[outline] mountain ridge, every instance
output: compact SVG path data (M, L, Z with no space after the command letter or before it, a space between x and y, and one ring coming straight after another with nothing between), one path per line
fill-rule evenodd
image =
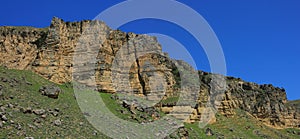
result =
M175 65L182 65L186 69L192 68L183 62L173 60L161 51L161 46L157 40L153 37L131 33L125 33L121 31L110 29L104 22L98 21L85 20L76 22L66 22L61 19L54 17L51 22L50 26L45 28L21 27L0 27L0 65L11 69L30 70L53 82L61 84L71 82L73 77L72 73L74 69L74 52L76 52L76 45L86 45L84 44L79 44L80 39L89 39L89 43L100 47L97 57L98 62L95 75L91 76L83 77L81 81L90 85L96 85L101 92L116 93L118 89L126 87L120 85L117 90L111 78L113 61L120 49L124 47L128 48L128 53L134 53L137 55L136 51L140 49L137 44L147 51L155 51L158 55L146 55L129 64L130 84L133 90L134 94L149 99L154 100L174 98L178 97L176 93L180 90L180 79L178 79L179 73ZM254 83L250 83L234 77L225 77L227 84L227 88L221 96L220 102L211 102L216 104L215 109L223 115L227 117L234 117L236 109L241 109L247 112L261 122L274 128L300 128L300 111L296 108L296 104L291 104L287 99L285 90L271 85L259 85ZM186 116L184 109L188 109L192 112L187 119L181 119L188 123L193 123L201 120L208 102L214 99L209 96L213 94L211 83L212 77L217 74L191 70L199 75L200 81L200 89L196 107L190 106L179 109L173 101L162 104L161 110L168 114L174 109L178 109L178 117L182 116ZM155 77L160 77L166 81L161 85L166 91L166 95L161 94L161 88L158 89L158 93L151 96L151 81ZM99 30L104 32L94 38L88 35L89 34ZM122 69L113 69L117 71L116 77L123 77ZM215 116L212 116L212 123L217 122ZM97 24L101 28L93 28L92 24ZM95 84L89 81L93 78L97 79ZM119 60L126 60L126 56L121 56ZM147 68L150 65L154 66L154 70ZM154 48L146 49L148 44ZM80 54L84 54L87 51L83 50ZM91 28L96 30L86 30L86 28ZM85 69L83 68L79 73L83 73Z

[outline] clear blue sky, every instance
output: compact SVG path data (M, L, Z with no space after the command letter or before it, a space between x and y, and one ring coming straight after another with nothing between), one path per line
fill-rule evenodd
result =
M198 12L206 19L217 35L222 45L226 60L228 75L238 77L251 82L274 84L275 86L284 87L290 100L296 99L300 99L300 61L300 0L228 0L224 1L220 0L181 0L179 1L189 6ZM0 17L0 25L45 27L49 25L52 17L55 16L62 18L66 21L76 21L84 19L92 19L102 11L107 8L121 1L122 0L88 0L84 1L66 0L53 0L49 1L35 0L1 0ZM170 23L156 20L146 19L129 23L119 28L123 31L141 33L158 32L170 35L175 38L187 47L197 62L197 68L206 71L210 70L207 59L202 50L196 49L197 44L193 38L186 32L182 29Z

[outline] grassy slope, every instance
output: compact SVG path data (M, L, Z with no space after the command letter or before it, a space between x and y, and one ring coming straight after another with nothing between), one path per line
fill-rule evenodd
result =
M155 120L151 117L151 115L145 113L137 110L133 110L134 114L127 108L122 107L121 103L118 101L114 99L113 100L112 94L104 93L100 93L100 95L102 98L107 107L113 114L122 119L125 120L136 123L147 122ZM143 118L141 118L141 116L145 117L145 119Z
M59 85L63 93L60 94L58 99L52 99L42 95L38 92L39 88L43 85L53 84L52 83L29 71L8 70L0 67L0 77L4 78L8 80L6 83L0 81L0 85L4 86L4 90L3 90L5 98L12 96L14 99L6 99L4 100L0 99L0 104L4 106L8 104L13 104L15 108L7 108L5 112L9 120L4 125L5 128L0 128L0 138L22 138L26 137L45 138L107 138L100 133L96 133L96 129L93 128L84 117L81 112L76 102L71 86L67 84L63 85ZM30 107L33 109L43 109L47 111L49 109L53 110L58 107L59 111L58 116L55 116L46 111L46 118L44 119L37 115L33 114L25 114L19 111L21 107L25 108ZM62 125L56 127L52 122L59 119L62 121ZM15 79L20 83L16 83L14 87L11 87L9 81L14 80ZM34 121L39 120L41 124L35 125ZM17 125L21 125L21 129L16 129ZM32 85L26 84L26 81L32 83ZM13 123L9 121L13 119ZM30 128L30 126L34 126L34 128Z
M265 138L272 139L284 139L282 138L298 139L300 135L293 134L292 131L295 131L299 133L300 131L299 129L276 129L266 126L249 115L245 112L240 110L236 110L237 114L236 116L232 118L228 118L218 114L216 115L217 119L217 122L209 125L203 129L198 128L198 124L186 124L186 129L187 127L191 134L191 137L196 138L210 138L214 139L218 137L229 138L229 139L233 138L256 139L261 139ZM211 128L214 134L213 136L208 136L204 135L206 128Z

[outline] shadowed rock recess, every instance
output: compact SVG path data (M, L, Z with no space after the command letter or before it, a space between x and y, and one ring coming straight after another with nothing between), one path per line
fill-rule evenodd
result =
M191 66L182 61L172 60L166 54L161 51L161 47L156 38L145 35L140 35L132 33L127 33L117 30L112 30L102 22L85 20L78 22L65 22L58 18L53 18L50 27L40 29L28 27L0 27L0 65L11 69L30 70L53 82L61 84L62 83L72 82L73 60L75 49L86 29L92 24L99 24L102 28L101 36L98 36L101 41L95 42L98 38L90 41L86 41L99 47L99 52L97 56L96 69L95 74L87 77L95 78L98 91L110 93L116 93L116 86L113 85L112 78L122 77L121 74L129 74L130 87L135 95L146 98L150 100L163 100L155 105L163 111L168 113L175 109L177 113L172 115L187 122L192 123L200 120L203 114L208 102L212 100L211 96L213 87L211 83L213 74L201 71L197 71L191 70ZM285 90L271 85L260 85L248 82L232 77L225 77L226 81L226 90L215 107L221 114L227 117L234 117L236 109L240 109L248 113L258 120L269 126L279 128L286 128L291 127L300 128L300 114L298 109L293 105L287 105L288 103ZM180 75L176 65L181 65L185 69L189 69L199 75L200 82L198 96L195 107L182 104L175 105L179 96L181 82ZM157 54L147 54L136 59L133 63L129 63L130 68L129 72L123 72L122 69L112 69L113 61L121 47L127 47L129 53L134 53L139 48L145 45L149 45L155 48ZM88 79L81 79L88 85L92 85ZM189 113L189 119L182 118ZM210 122L216 122L214 116ZM159 82L155 82L156 78L160 78ZM112 71L117 71L114 77ZM156 92L153 92L153 87L156 87ZM120 84L119 88L125 88ZM84 39L93 38L90 36ZM79 72L85 72L83 69ZM82 51L83 56L85 51Z

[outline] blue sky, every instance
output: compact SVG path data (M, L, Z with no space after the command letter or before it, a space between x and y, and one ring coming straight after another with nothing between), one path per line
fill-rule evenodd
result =
M247 81L256 82L261 84L266 83L285 88L289 99L300 99L300 72L300 0L247 0L243 1L237 0L228 0L224 1L218 0L178 0L191 7L203 16L214 30L220 41L225 55L227 67L227 75L239 77ZM84 1L66 0L53 0L49 1L33 0L21 1L23 0L1 0L0 19L0 25L45 27L49 25L53 15L62 18L66 21L78 21L84 19L92 19L105 9L122 1L120 0L88 0ZM119 28L125 32L148 33L152 33L157 32L171 36L184 45L196 61L197 68L201 70L210 71L209 64L205 54L199 45L191 35L183 29L171 23L152 19L145 19L129 23ZM180 54L180 52L173 51L174 54Z

